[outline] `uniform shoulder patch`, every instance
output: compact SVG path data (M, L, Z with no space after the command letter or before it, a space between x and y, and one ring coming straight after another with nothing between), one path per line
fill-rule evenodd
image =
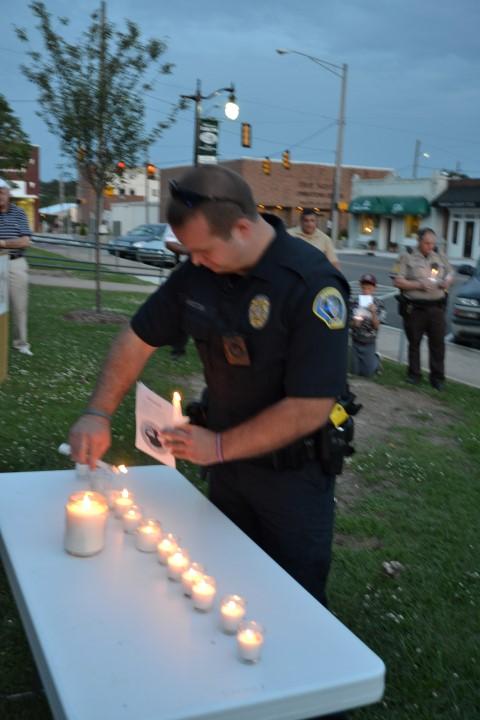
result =
M256 329L262 329L267 323L269 318L271 305L270 300L267 295L256 295L250 302L248 312L249 322L252 327Z
M314 314L322 320L326 324L329 329L342 329L346 326L347 312L346 305L343 297L339 290L333 287L327 287L319 291L315 297L312 308Z

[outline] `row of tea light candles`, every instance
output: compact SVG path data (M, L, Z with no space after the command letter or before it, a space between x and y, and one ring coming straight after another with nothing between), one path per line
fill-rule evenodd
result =
M92 491L77 492L70 497L66 506L65 550L73 555L88 556L98 553L103 549L105 528L109 505L116 517L122 521L124 532L135 535L136 548L143 552L156 552L158 561L167 567L168 576L171 580L181 582L184 594L191 597L195 609L206 612L213 607L216 594L216 584L214 578L205 574L203 566L195 562L191 562L188 552L179 546L177 538L171 533L163 533L160 523L153 519L144 519L140 508L134 504L134 496L125 488L121 490L111 490L109 494L109 504L103 495ZM220 623L224 633L237 635L237 647L241 659L248 662L255 662L259 659L264 641L263 628L254 621L245 621L246 605L245 599L238 595L228 595L222 599L220 606Z

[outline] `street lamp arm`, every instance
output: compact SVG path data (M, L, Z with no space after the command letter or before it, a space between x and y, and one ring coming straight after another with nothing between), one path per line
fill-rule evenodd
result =
M218 89L214 91L207 95L202 95L201 93L197 93L194 95L186 95L184 94L180 95L181 98L196 101L194 102L199 102L203 100L209 100L223 92L227 92L234 96L235 90L233 83L231 86Z
M345 70L345 66L332 63L306 53L300 51L289 49L277 49L276 52L281 55L288 54L294 54L299 55L305 57L324 68L326 70L332 73L341 78L343 78Z

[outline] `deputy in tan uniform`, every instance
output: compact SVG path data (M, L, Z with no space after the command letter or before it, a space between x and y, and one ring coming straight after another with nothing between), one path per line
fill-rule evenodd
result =
M403 318L405 331L409 344L407 381L417 385L421 379L420 346L423 335L427 335L429 348L430 384L437 390L443 390L445 378L444 360L445 352L445 344L444 340L446 328L445 318L448 290L454 278L453 270L447 258L436 250L437 236L431 228L422 228L418 234L418 247L412 252L401 256L397 273L394 279L394 285L402 291L401 313Z
M339 264L340 266L331 238L317 228L317 216L313 209L306 208L302 212L300 219L300 226L290 228L287 232L291 235L298 237L308 242L323 252L331 263L339 270Z

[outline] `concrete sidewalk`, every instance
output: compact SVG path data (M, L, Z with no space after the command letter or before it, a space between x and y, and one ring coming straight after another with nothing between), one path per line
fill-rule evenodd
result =
M471 348L460 346L451 342L446 342L446 373L448 378L480 389L480 351ZM383 324L380 328L377 340L377 350L383 357L406 364L407 352L407 340L402 330ZM428 348L426 339L424 338L421 349L422 368L426 371L428 378Z
M475 387L480 389L480 351L447 342L446 347L446 366L447 378ZM385 358L406 364L407 342L402 330L383 324L380 329L377 341L377 350ZM29 278L31 283L39 285L94 290L96 285L93 280L53 275L30 273ZM157 288L158 284L151 283L143 285L109 282L101 282L102 291L132 292L137 293L150 294ZM426 340L422 344L422 366L428 373L428 352Z

